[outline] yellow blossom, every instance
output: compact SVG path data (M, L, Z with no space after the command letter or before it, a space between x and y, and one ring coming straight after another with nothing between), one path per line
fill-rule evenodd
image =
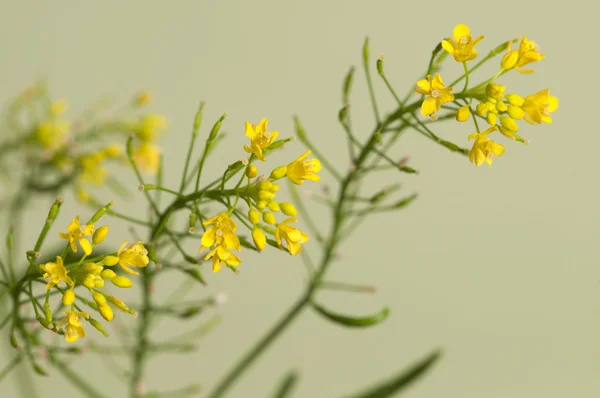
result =
M235 234L237 227L235 223L227 213L222 213L204 221L202 225L207 226L212 225L212 227L205 231L201 239L201 246L200 251L201 251L212 246L216 243L217 246L222 246L227 249L235 249L241 252L241 248L239 239Z
M140 170L145 171L151 174L156 174L158 170L159 166L160 158L160 151L158 147L146 141L142 141L137 147L134 152L134 160L137 166Z
M497 129L497 126L493 126L481 133L477 133L471 134L468 138L469 141L474 139L475 140L472 148L469 154L469 159L471 163L475 163L479 167L484 161L489 165L491 165L494 156L501 157L505 149L503 145L497 143L487 138L487 135L491 133Z
M94 225L92 224L81 227L79 221L79 216L76 216L67 228L67 233L59 232L59 237L65 239L69 240L70 247L75 254L78 250L77 245L77 241L81 247L84 251L87 256L92 253L92 247L90 242L83 238L86 236L90 236L94 230Z
M205 256L204 260L208 260L212 257L212 262L213 272L218 272L224 263L231 266L236 266L240 264L241 260L234 254L227 250L227 248L223 245L218 245L211 251Z
M35 133L34 139L43 147L47 149L55 150L63 146L67 139L70 129L70 123L66 120L52 119L40 122Z
M470 30L468 26L464 24L459 24L455 26L453 33L453 38L448 38L442 41L442 46L446 51L452 55L457 62L464 62L472 60L477 57L477 51L474 47L478 42L482 40L485 36L480 36L473 40L470 34Z
M156 114L150 114L145 116L144 116L135 130L136 133L139 138L144 141L154 141L157 137L160 132L167 128L167 120L164 116Z
M278 225L275 232L275 239L280 248L283 249L282 240L286 241L287 249L291 255L298 255L300 252L302 247L301 245L309 240L309 236L303 232L296 228L290 225L291 222L297 222L297 219L293 218L289 218Z
M68 342L74 342L80 338L84 338L86 334L82 324L79 318L82 317L86 319L89 319L89 314L85 312L77 312L69 310L64 312L65 317L59 321L57 325L57 329L65 327L65 340Z
M103 264L107 266L113 266L117 264L127 273L133 275L138 275L140 274L128 267L142 268L147 266L149 262L148 253L147 249L144 246L143 242L135 242L127 248L128 239L120 246L116 256L106 256L102 261Z
M423 79L418 81L414 90L419 94L428 95L424 100L421 107L421 114L424 116L428 116L440 110L441 105L454 100L454 95L450 92L453 91L453 87L446 88L439 73L437 73L434 78L429 74L427 80Z
M512 41L508 44L507 52L504 56L501 62L502 69L508 70L514 68L520 73L525 74L530 74L536 72L533 70L526 70L520 69L524 66L542 59L546 56L539 53L539 48L534 41L528 40L526 36L524 36L521 41L519 49L512 50Z
M558 98L549 94L551 90L545 89L535 94L525 97L523 104L521 107L525 114L525 119L528 123L535 124L540 124L543 122L549 124L553 123L550 114L558 108Z
M41 269L46 272L43 275L47 282L46 289L48 290L63 281L68 285L73 285L74 283L72 279L67 275L67 271L63 264L63 259L59 256L56 257L56 262L49 262L40 266Z
M64 99L60 99L55 101L50 105L50 113L51 113L56 116L60 115L64 113L65 113L68 108L68 102Z
M268 119L263 118L259 124L260 125L253 125L246 121L245 124L245 134L251 141L250 146L244 145L244 150L249 153L253 153L259 159L264 162L266 159L263 153L263 150L272 144L279 134L278 132L267 132Z
M304 180L319 181L321 177L316 174L322 169L321 162L317 159L304 160L311 154L311 150L307 150L305 153L287 166L286 174L289 180L293 183L299 185L303 184Z
M81 179L83 182L90 183L96 185L100 185L106 180L107 172L105 168L101 167L104 157L99 153L93 153L86 155L82 156L79 161L82 169L81 175Z

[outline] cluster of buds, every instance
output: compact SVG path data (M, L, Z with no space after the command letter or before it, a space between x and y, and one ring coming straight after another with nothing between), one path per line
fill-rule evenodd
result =
M246 136L251 140L250 145L244 145L244 150L253 155L243 163L246 165L245 174L247 184L237 189L237 198L243 198L248 206L246 219L250 222L252 239L257 250L263 251L269 241L266 235L272 235L275 239L274 246L293 255L299 255L303 244L309 240L308 235L289 224L297 221L298 212L292 203L277 201L277 194L280 188L278 181L286 178L293 184L302 185L305 180L318 181L321 164L318 159L308 159L312 151L307 151L289 164L275 167L268 176L259 175L259 168L251 163L256 158L266 163L266 155L275 148L280 147L291 139L275 141L279 132L269 132L267 128L268 120L263 118L257 126L246 122ZM237 201L225 212L204 221L203 226L210 227L203 235L201 241L201 250L212 248L204 260L212 259L213 271L218 272L224 264L230 268L239 265L241 261L231 250L241 251L240 239L236 236L237 226L230 216L236 211ZM279 222L275 213L279 212L288 218Z
M546 89L524 97L513 93L505 94L506 87L495 82L498 78L513 69L524 74L532 74L534 70L524 70L523 67L544 58L535 42L522 37L518 49L512 49L512 40L500 46L481 62L476 67L506 48L506 53L502 59L499 71L491 78L471 88L468 87L469 73L467 62L476 59L478 54L475 46L484 36L473 39L468 26L460 24L455 27L452 38L447 38L441 42L441 48L454 57L455 61L462 63L466 73L455 82L466 79L465 87L460 93L454 93L454 87L446 87L439 73L417 82L415 91L425 96L421 106L421 114L435 120L439 111L444 107L456 111L455 117L458 122L465 122L472 118L475 125L476 132L468 136L469 141L474 140L473 146L469 152L469 160L478 166L484 163L491 165L493 158L501 156L505 150L504 146L488 138L491 133L498 131L509 139L526 144L530 142L518 134L519 129L518 120L524 120L530 124L552 123L551 115L558 107L558 99L550 94L550 90ZM484 120L490 127L481 132L476 119ZM449 107L453 102L458 108ZM477 101L477 105L473 108L473 101Z
M149 263L148 252L141 241L128 246L126 240L121 246L118 251L112 254L99 257L97 261L84 261L93 253L94 247L104 242L108 232L108 226L102 226L96 229L94 225L106 211L112 203L109 204L96 213L88 223L81 225L79 221L79 216L75 217L68 227L66 233L60 232L58 236L69 241L62 256L56 256L55 262L48 262L39 266L47 283L46 287L48 291L54 288L59 289L62 294L62 305L70 308L64 312L65 317L52 327L51 313L47 313L45 319L41 320L46 327L59 333L64 333L66 339L69 343L85 336L85 331L80 318L84 318L103 334L107 334L100 324L91 317L89 313L80 310L75 303L77 298L97 312L107 321L111 321L114 317L112 306L121 311L135 316L136 312L128 307L123 301L103 291L107 280L119 288L128 288L133 285L132 281L109 268L118 264L124 272L133 275L139 274L130 268L144 267ZM69 250L77 254L79 246L85 254L74 264L64 264L64 259ZM93 301L81 297L74 292L78 287L89 292ZM64 290L60 287L62 282L67 286ZM91 243L87 238L91 236Z

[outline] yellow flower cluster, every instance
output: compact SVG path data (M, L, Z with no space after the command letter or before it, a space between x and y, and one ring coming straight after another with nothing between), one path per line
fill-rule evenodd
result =
M134 159L138 168L151 174L156 174L158 170L160 159L160 148L153 144L159 136L161 132L167 128L167 121L164 116L155 114L146 115L136 122L132 123L132 129L139 140L134 150Z
M127 307L125 303L116 297L108 295L101 290L108 279L115 287L128 288L132 286L132 281L108 268L118 264L124 272L133 275L139 275L130 268L144 268L149 262L148 253L142 242L137 242L127 247L128 240L124 242L116 253L102 257L98 262L83 262L92 252L94 247L104 241L108 232L108 226L102 226L95 230L94 223L89 223L82 226L77 215L67 228L67 233L60 232L58 236L69 241L67 247L74 253L78 253L78 245L84 250L84 255L76 264L64 265L64 256L57 256L55 261L39 265L47 282L46 289L59 288L62 293L62 304L71 308L64 312L65 317L57 323L55 330L58 332L64 329L65 340L69 342L85 337L85 331L81 322L80 317L89 320L96 329L102 327L93 320L88 313L74 310L78 308L75 304L76 296L74 289L79 285L88 290L92 297L94 303L87 302L106 320L111 321L114 317L113 309L110 304L121 311L135 316L136 312ZM60 288L61 281L66 284L66 291ZM86 238L91 236L91 242Z
M308 241L309 236L290 224L297 221L298 210L290 203L277 201L276 197L280 187L277 181L287 177L290 182L299 185L307 180L319 182L322 165L318 159L307 159L311 154L310 149L287 165L278 166L271 171L268 177L259 174L258 168L250 163L257 158L265 163L268 152L281 146L290 139L275 141L280 133L267 131L268 120L265 118L257 125L245 122L246 135L250 140L250 145L244 145L244 150L252 155L246 162L245 176L247 180L247 185L238 189L237 196L243 198L248 207L247 219L251 226L251 233L254 245L259 252L265 249L268 242L267 233L275 238L274 246L298 256L304 243ZM219 271L223 265L234 267L242 262L231 250L241 251L240 240L236 234L237 226L230 216L242 217L236 211L237 200L229 210L204 221L203 225L208 228L201 237L201 250L212 248L204 260L212 259L213 272ZM275 214L279 212L288 217L279 223Z
M466 73L458 80L467 79L462 92L453 93L455 87L446 87L439 73L418 81L414 91L425 96L421 105L421 115L430 117L433 121L437 119L436 112L443 108L456 110L455 119L460 122L465 122L472 118L475 125L476 132L468 136L468 140L474 142L469 154L470 161L478 166L484 163L491 165L494 157L502 156L505 150L504 146L487 137L496 131L513 140L523 143L529 142L517 134L519 130L518 121L523 119L530 124L552 123L551 113L558 109L558 99L550 94L550 90L546 89L524 97L517 94L505 94L506 87L494 81L512 69L524 74L529 74L535 71L521 69L525 66L543 59L546 55L540 54L539 47L525 36L521 38L519 48L512 49L512 40L505 45L506 52L501 61L500 69L495 76L472 88L468 88L469 74L467 62L475 59L478 54L475 46L483 37L472 38L469 27L461 23L454 28L453 37L442 40L441 47L457 61L463 64ZM482 119L491 127L481 132L477 119ZM478 101L474 111L472 107L473 101ZM456 104L458 108L447 106L452 103ZM484 62L491 58L487 57Z

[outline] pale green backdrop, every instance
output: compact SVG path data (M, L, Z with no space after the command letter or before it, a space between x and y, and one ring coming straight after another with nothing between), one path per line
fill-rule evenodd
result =
M358 65L364 35L371 37L373 57L385 52L387 74L403 94L425 69L430 50L460 22L486 37L478 46L483 54L502 41L525 34L539 43L547 58L535 66L535 75L510 74L503 82L513 91L525 94L549 87L561 101L552 126L524 126L521 133L532 141L528 147L502 139L507 153L490 167L478 167L412 133L402 140L394 155L410 155L410 164L422 172L418 177L386 173L372 187L400 180L405 193L419 191L420 199L403 213L373 217L342 248L342 256L330 278L378 286L377 295L326 294L320 299L336 310L363 315L389 304L393 313L382 326L365 330L344 330L307 311L239 383L230 397L266 397L286 371L298 368L302 377L296 397L327 398L343 395L397 371L436 347L444 348L444 357L437 367L405 395L416 398L447 397L465 398L600 397L600 271L598 257L598 169L595 153L600 144L596 111L597 23L589 1L577 0L552 3L538 1L468 2L446 1L162 1L3 1L0 6L0 97L4 101L40 76L47 76L54 94L71 99L73 114L99 95L111 94L124 102L140 88L152 89L157 96L151 110L166 114L171 125L163 140L167 179L173 188L178 182L195 109L200 98L206 100L205 119L212 122L225 110L228 141L207 167L215 177L226 164L243 157L243 121L269 117L271 127L285 136L293 134L292 114L300 115L310 135L340 169L347 167L343 134L336 120L342 78L350 65ZM257 255L245 252L239 276L226 271L208 275L209 287L196 289L196 297L226 292L222 326L198 343L198 351L186 356L162 355L150 363L145 389L171 389L196 381L206 392L299 295L305 279L301 260L273 251ZM82 355L74 364L110 397L124 397L124 389L97 356ZM354 123L364 137L374 124L364 82L358 78L352 105ZM46 397L78 397L78 393L53 369L51 378L36 378L37 388ZM129 170L121 178L133 189L135 203L118 200L117 209L143 216L144 201ZM465 145L472 126L448 122L434 130L442 137ZM26 243L34 240L48 207L45 201L28 217ZM62 229L76 213L86 214L68 194L57 225ZM132 235L116 220L108 241L115 245ZM153 336L158 341L187 327L179 322L159 328ZM173 275L155 287L167 296L180 282ZM16 397L15 378L0 385L0 397ZM289 159L303 152L300 143L293 143L277 159ZM394 106L380 81L375 82L385 110ZM460 72L459 66L451 62L445 76ZM310 204L317 217L327 215L321 207ZM107 344L111 343L90 330L90 337ZM4 346L1 358L12 356Z

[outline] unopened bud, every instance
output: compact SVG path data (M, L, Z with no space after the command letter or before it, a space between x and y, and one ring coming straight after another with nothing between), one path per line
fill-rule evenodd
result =
M111 281L114 285L120 288L127 288L132 287L132 282L127 278L123 276L115 276Z
M276 212L280 211L280 207L278 203L277 202L272 200L272 201L269 202L268 207L271 211Z
M261 215L259 211L255 209L250 209L248 213L248 215L250 222L254 225L255 225L260 221L260 217Z
M298 215L298 213L296 209L291 203L287 202L282 202L278 204L283 214L288 215L286 216L294 217Z
M76 297L75 294L72 289L68 289L63 295L62 300L63 305L68 306L72 305L75 300Z
M280 166L272 170L270 176L273 180L277 180L282 178L286 176L287 170L287 166L283 165L285 166Z
M247 177L252 178L256 177L258 174L258 168L255 166L251 165L246 169L246 173Z
M466 106L462 106L464 107L459 108L456 115L456 120L459 122L464 122L468 120L470 116L470 107Z
M93 245L97 245L103 242L108 232L108 226L103 226L99 228L93 233L92 239Z
M102 316L105 320L110 321L113 319L114 315L113 311L112 310L109 305L105 304L101 304L103 305L99 305L99 311Z
M252 237L255 245L258 250L261 251L266 247L266 237L264 233L261 229L256 226L255 226L252 232Z
M273 213L269 212L267 212L263 214L263 219L265 223L272 225L276 224L276 219Z

